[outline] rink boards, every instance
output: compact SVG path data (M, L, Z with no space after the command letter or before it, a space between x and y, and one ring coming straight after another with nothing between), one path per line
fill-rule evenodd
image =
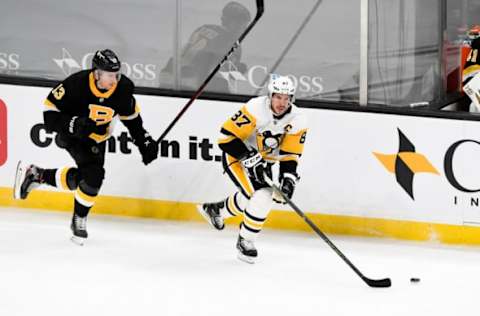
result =
M310 127L299 171L301 178L293 199L325 232L419 240L436 240L449 243L480 244L480 126L477 122L406 116L317 109L303 109L308 117ZM135 146L127 140L126 131L121 123L117 124L114 138L109 142L106 160L106 178L96 205L92 211L100 213L179 220L201 220L195 209L195 203L220 200L235 189L222 170L219 151L216 142L220 125L242 105L238 103L197 100L168 135L161 147L161 158L145 168ZM5 85L0 85L0 130L4 130L0 138L0 190L0 205L72 211L73 194L46 188L33 193L26 201L13 201L11 188L16 165L19 159L49 168L72 165L69 155L55 145L54 135L47 134L42 124L43 100L50 89ZM187 101L186 99L137 95L137 99L141 108L145 126L154 137L158 137ZM266 224L267 227L286 229L309 230L308 226L289 208L276 204Z

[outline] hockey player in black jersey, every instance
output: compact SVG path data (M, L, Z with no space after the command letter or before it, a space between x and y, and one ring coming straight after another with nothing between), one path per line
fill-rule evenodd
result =
M479 57L480 49L480 25L474 25L467 33L467 40L469 41L471 49L467 57L464 67L462 75L462 82L464 86L474 77L480 73L480 55ZM480 109L477 108L473 102L471 102L469 112L480 112Z
M199 27L191 34L187 42L182 49L180 61L181 72L181 89L190 90L196 90L202 83L208 75L216 66L245 29L251 19L250 14L247 8L234 0L225 5L222 11L221 21L221 25L211 24L206 24ZM229 82L222 73L237 71L240 73L246 73L247 67L241 60L242 48L238 47L206 87L206 91L229 93L230 89ZM174 61L171 57L161 73L161 85L166 88L173 86Z
M46 169L32 164L24 165L20 160L18 164L14 188L14 198L19 199L26 199L30 191L41 184L45 184L66 190L74 191L74 210L71 226L73 234L72 241L82 245L88 236L86 226L86 219L104 180L105 168L104 170L106 141L112 135L114 122L119 118L127 128L142 157L142 162L147 165L158 157L158 144L148 133L144 128L138 105L133 95L134 85L132 81L121 73L121 62L113 51L106 49L97 51L94 55L92 61L92 69L80 71L70 76L51 90L44 103L44 121L47 131L58 133L57 143L69 153L76 163L76 167L53 169Z

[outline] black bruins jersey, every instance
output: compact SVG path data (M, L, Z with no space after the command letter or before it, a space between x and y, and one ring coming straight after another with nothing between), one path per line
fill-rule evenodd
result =
M96 85L92 69L78 72L68 77L62 82L52 89L45 101L45 111L49 111L60 112L69 116L87 117L96 122L98 129L95 133L91 133L88 137L99 143L103 142L111 136L117 116L123 121L133 120L139 116L139 108L133 95L134 84L130 79L122 74L121 78L110 90L104 91L99 90Z
M478 39L473 40L471 44L471 50L466 60L462 76L462 80L464 85L470 80L477 74L480 72L480 55L479 57L480 49L480 38L476 38Z

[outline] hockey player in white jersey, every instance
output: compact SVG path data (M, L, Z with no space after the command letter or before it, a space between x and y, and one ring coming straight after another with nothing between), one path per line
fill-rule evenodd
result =
M266 219L274 200L280 203L285 203L280 197L276 197L269 185L265 182L265 177L272 178L272 166L279 161L279 179L280 188L285 195L291 198L298 180L297 169L299 159L302 154L307 130L305 117L297 107L293 104L296 88L292 80L285 76L272 75L268 88L268 95L253 98L222 125L221 130L221 136L217 143L223 152L223 166L225 171L238 188L238 191L219 202L199 205L198 210L206 219L209 223L219 230L224 229L224 219L235 216L242 216L242 221L236 246L238 250L238 258L249 263L254 263L258 253L254 243Z

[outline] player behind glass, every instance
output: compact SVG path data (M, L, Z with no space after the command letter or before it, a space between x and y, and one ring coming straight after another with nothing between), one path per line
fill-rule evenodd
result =
M462 76L463 86L464 86L474 77L480 73L480 58L479 54L480 50L480 25L474 25L467 33L467 39L471 49L469 54L464 65L464 68ZM470 112L480 112L476 105L472 102L469 109Z
M226 4L222 10L221 24L205 24L196 29L190 36L187 43L182 49L180 62L181 66L182 89L191 89L196 90L202 83L211 71L220 61L225 54L231 47L245 29L251 19L250 14L247 8L234 0ZM238 47L223 66L217 75L215 75L207 86L205 90L226 93L230 93L229 82L221 73L236 70L244 75L248 67L241 61L242 49ZM161 73L161 82L163 86L168 87L173 85L173 69L174 67L173 58L170 58L167 64Z
M82 245L88 236L86 225L87 216L94 203L104 180L105 168L104 170L106 142L112 134L115 121L119 118L127 128L142 157L142 162L147 165L158 157L158 145L144 128L138 105L133 95L134 85L132 81L121 73L121 62L113 51L106 49L95 52L92 61L92 69L80 71L70 76L51 90L44 102L44 121L47 131L58 133L57 143L68 152L75 162L76 167L48 169L31 164L18 163L14 187L14 198L19 199L26 199L30 191L43 183L60 189L74 191L74 211L71 223L72 241Z
M238 250L238 258L249 263L254 263L257 256L257 250L254 243L261 230L273 203L272 199L283 204L281 197L275 196L272 190L266 182L265 177L272 178L272 166L279 162L279 180L281 191L291 199L298 179L297 170L299 159L303 151L307 130L305 117L297 107L293 104L296 87L290 78L283 76L272 75L268 88L268 95L253 98L222 125L221 130L221 137L218 142L219 146L223 152L223 168L239 190L218 203L206 203L198 207L199 211L213 227L221 231L224 227L224 219L235 216L241 216L243 220L241 224L236 246Z

